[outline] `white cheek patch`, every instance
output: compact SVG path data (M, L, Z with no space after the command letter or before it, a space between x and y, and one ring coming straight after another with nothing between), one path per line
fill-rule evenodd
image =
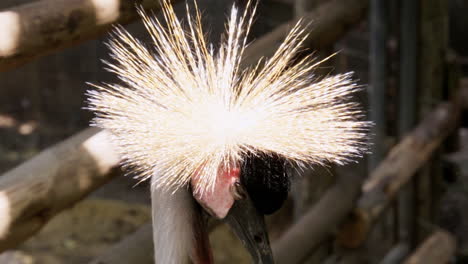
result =
M232 167L228 169L221 169L219 170L214 188L212 190L208 190L202 193L195 192L193 193L194 197L201 206L211 215L216 218L221 219L225 218L235 201L233 194L231 190L236 182L240 182L240 167ZM198 178L196 174L191 181L192 186L196 186Z

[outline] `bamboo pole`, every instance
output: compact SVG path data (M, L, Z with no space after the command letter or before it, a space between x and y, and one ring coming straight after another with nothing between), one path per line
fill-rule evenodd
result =
M135 20L138 16L136 12L136 6L140 5L146 9L159 9L160 1L150 0L127 1L123 0L40 0L0 11L0 71L8 70L23 64L29 61L57 50L72 46L93 38L107 31L116 23L127 24Z
M433 233L430 237L426 239L420 247L407 259L402 263L407 264L445 264L452 263L452 259L454 256L456 249L456 244L455 240L452 235L444 231L440 230Z
M424 165L446 137L455 127L460 112L456 105L445 103L438 106L410 133L398 144L393 148L387 156L373 172L363 187L363 193L353 214L346 222L339 234L338 239L341 245L352 248L359 247L365 240L373 225L378 219L404 185L410 180L417 170Z
M48 220L62 210L71 206L91 192L111 179L117 174L114 169L120 161L107 139L107 132L94 128L89 128L62 142L43 151L30 160L0 176L0 252L10 248L14 247L41 229Z

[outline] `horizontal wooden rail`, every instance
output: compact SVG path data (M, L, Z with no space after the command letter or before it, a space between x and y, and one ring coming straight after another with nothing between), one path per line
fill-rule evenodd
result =
M158 0L134 0L130 1L124 0L40 0L7 9L0 10L0 71L8 70L56 50L79 44L84 41L95 38L110 29L114 23L127 24L137 19L136 5L140 5L146 9L152 9L156 11L160 8Z
M421 123L390 151L386 157L371 174L369 178L365 183L363 187L363 193L352 215L343 226L338 235L338 240L344 247L355 248L361 246L366 239L372 227L393 200L401 189L430 158L432 154L441 144L448 134L452 132L456 127L460 111L456 104L443 103L436 107Z
M28 161L0 176L0 252L10 248L14 247L41 229L49 219L62 210L71 206L91 192L108 181L117 174L115 169L119 163L119 159L108 140L107 132L94 128L89 128L62 142L43 151Z
M147 9L158 10L160 1L148 0L131 1L119 0L41 0L0 11L0 63L0 71L8 70L23 64L31 60L57 50L76 45L87 40L92 39L109 30L114 23L127 24L137 19L135 5L140 5ZM310 12L302 19L305 31L310 33L305 46L312 48L319 48L329 45L338 39L353 25L361 20L365 16L368 4L367 0L358 0L351 2L344 0L333 0L321 5L315 10ZM253 43L245 53L244 65L250 65L257 62L261 57L270 57L279 46L293 24L297 23L297 18L278 27Z

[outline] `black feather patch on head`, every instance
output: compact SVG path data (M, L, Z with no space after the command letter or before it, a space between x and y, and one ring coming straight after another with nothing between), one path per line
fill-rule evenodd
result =
M290 180L287 174L287 165L286 160L278 155L272 154L266 155L268 154L254 155L250 154L244 160L241 170L241 182L246 189L255 207L263 214L271 214L280 209L287 197L290 187Z

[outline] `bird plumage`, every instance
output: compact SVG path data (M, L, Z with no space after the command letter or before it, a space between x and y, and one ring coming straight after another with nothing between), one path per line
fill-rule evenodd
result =
M219 167L241 162L245 153L275 153L296 164L309 163L323 164L327 162L344 163L362 155L366 150L366 138L369 122L361 121L363 114L357 103L349 101L352 94L360 89L351 79L351 73L319 78L313 74L319 63L309 55L292 65L291 61L298 52L306 36L299 24L293 27L283 43L272 57L248 69L240 69L240 62L247 43L246 37L251 26L255 5L240 15L237 8L233 7L226 26L227 32L217 52L208 42L201 25L201 16L196 7L194 17L188 13L185 25L177 18L169 1L162 1L165 27L162 22L139 9L140 14L153 42L149 47L132 37L125 29L117 27L109 45L114 61L106 63L110 71L120 77L121 83L93 85L97 88L88 93L89 108L97 114L93 124L111 131L118 150L122 155L126 164L136 170L141 178L158 177L152 181L160 189L172 189L187 185L196 170L203 176L196 187L198 192L203 192L213 187Z
M194 222L198 220L194 208L195 204L193 200L190 196L191 194L183 189L178 189L169 195L165 192L151 191L152 196L151 199L157 202L152 202L152 211L157 213L152 215L154 252L155 258L157 264L173 263L177 264L188 263L194 247L196 231L193 227ZM151 188L155 188L154 184Z
M358 104L351 100L352 95L361 88L352 81L350 73L320 78L313 74L320 62L307 55L300 59L296 57L306 37L300 25L295 25L274 55L248 69L241 69L241 62L256 7L250 4L241 15L236 7L232 8L221 43L216 50L208 41L202 28L201 16L195 2L195 13L191 15L188 7L185 24L178 19L168 0L162 0L164 22L149 16L142 10L138 10L152 41L151 45L147 45L134 38L123 27L117 27L108 45L111 51L113 62L106 62L108 69L119 77L120 83L92 85L96 88L88 93L88 108L97 113L93 124L111 131L112 140L123 159L123 165L130 167L143 180L151 177L153 210L153 224L156 258L159 263L184 263L189 255L193 255L196 236L196 201L209 211L204 204L221 206L218 216L224 217L237 195L218 203L216 194L229 192L239 178L238 170L255 171L259 164L276 175L271 181L266 178L250 181L244 177L243 182L274 182L280 185L289 180L284 177L281 163L272 167L262 161L246 160L250 158L269 156L296 166L308 163L325 164L329 162L345 163L367 152L366 138L370 123L362 120L363 114ZM261 192L278 193L282 195L274 206L264 204L265 196L253 195L255 205L266 213L276 210L287 193L287 187L279 186L277 190L261 188ZM228 176L220 186L220 175ZM217 187L218 191L204 196Z

